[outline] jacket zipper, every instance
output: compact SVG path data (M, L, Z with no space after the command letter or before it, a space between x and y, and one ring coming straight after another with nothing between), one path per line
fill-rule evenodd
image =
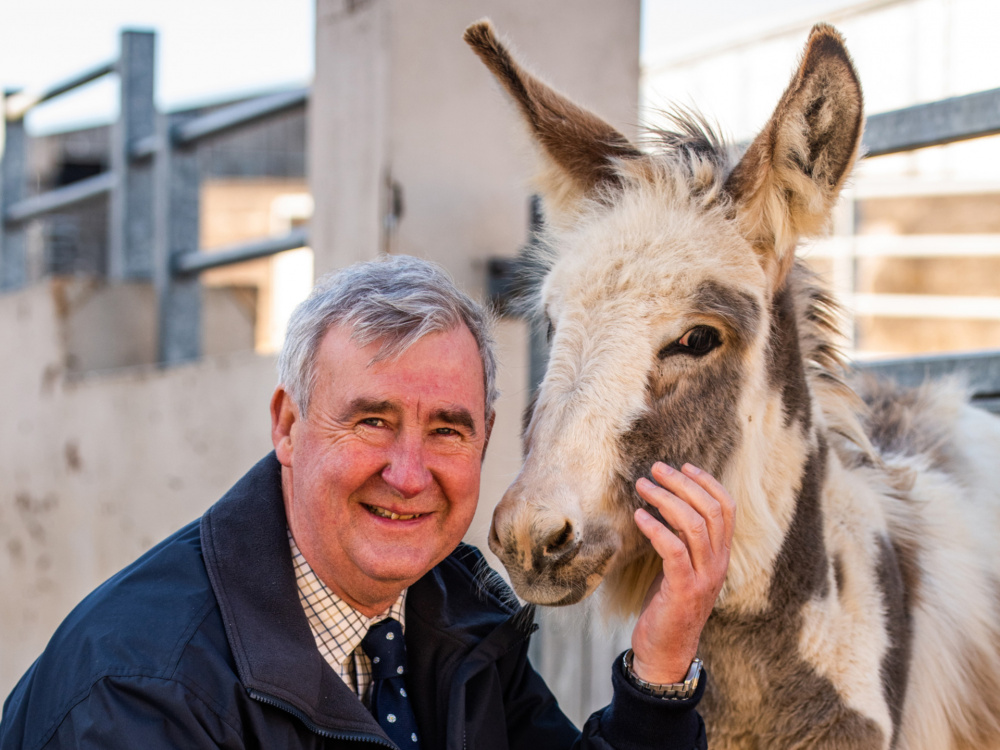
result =
M300 711L290 704L249 688L248 693L254 699L262 703L276 707L290 714L300 721L311 731L321 736L334 739L357 741L366 741L396 750L396 746L388 743L378 736L361 733L337 732L319 727Z

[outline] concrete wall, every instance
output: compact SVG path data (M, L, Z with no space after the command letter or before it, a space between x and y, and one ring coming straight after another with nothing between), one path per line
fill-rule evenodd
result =
M639 1L633 0L611 3L594 0L563 2L459 0L317 0L317 66L309 114L311 183L317 209L311 225L317 274L385 250L420 255L442 262L469 291L482 291L485 276L483 261L491 255L513 255L525 240L533 156L517 119L489 73L461 39L465 26L487 15L514 44L531 67L568 94L587 105L627 133L635 133L638 102ZM392 221L390 185L402 191L403 215Z
M267 400L275 382L273 361L248 354L213 359L167 371L151 367L85 376L69 374L67 342L71 314L55 282L45 282L23 291L0 296L0 352L4 352L0 383L5 402L0 427L0 683L0 693L6 694L44 645L62 618L88 591L164 537L203 512L254 461L270 449Z

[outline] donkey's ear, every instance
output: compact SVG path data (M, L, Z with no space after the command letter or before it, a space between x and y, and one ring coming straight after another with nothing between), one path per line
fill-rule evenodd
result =
M485 19L467 27L464 38L514 100L535 141L540 147L545 164L540 179L540 187L548 208L563 214L572 214L582 197L600 197L600 189L617 184L614 160L639 158L642 154L626 137L594 114L575 104L521 67L498 38L490 21Z
M745 235L763 256L776 285L783 280L793 262L795 246L800 236L816 233L825 228L840 190L857 157L863 126L863 101L858 77L839 33L830 26L821 23L812 29L801 63L767 125L754 141L727 180L726 188L734 200L739 221Z

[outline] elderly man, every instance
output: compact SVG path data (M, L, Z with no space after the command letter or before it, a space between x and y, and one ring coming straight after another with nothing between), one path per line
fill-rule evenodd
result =
M614 700L579 732L566 718L526 657L532 616L488 570L476 549L460 544L477 508L481 465L493 422L496 369L487 315L434 266L412 258L396 257L354 266L322 281L294 314L279 363L280 381L271 401L273 453L258 463L198 521L186 526L94 591L69 615L6 702L0 729L0 748L347 747L456 748L705 747L704 729L694 707L703 688L694 657L700 632L726 572L733 504L714 480L700 473L653 471L664 487L643 483L636 489L678 532L678 538L650 516L639 515L640 525L662 553L704 516L713 544L692 546L681 567L675 554L634 630L632 666L613 664Z

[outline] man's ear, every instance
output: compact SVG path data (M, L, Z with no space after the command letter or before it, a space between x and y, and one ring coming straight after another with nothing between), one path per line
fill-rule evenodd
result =
M481 463L485 458L486 452L495 422L496 414L495 410L492 410L486 420L485 429L485 439L481 459Z
M272 426L272 442L279 462L286 467L291 467L293 450L292 427L299 419L298 408L295 401L283 386L279 385L275 390L272 396L270 407Z

